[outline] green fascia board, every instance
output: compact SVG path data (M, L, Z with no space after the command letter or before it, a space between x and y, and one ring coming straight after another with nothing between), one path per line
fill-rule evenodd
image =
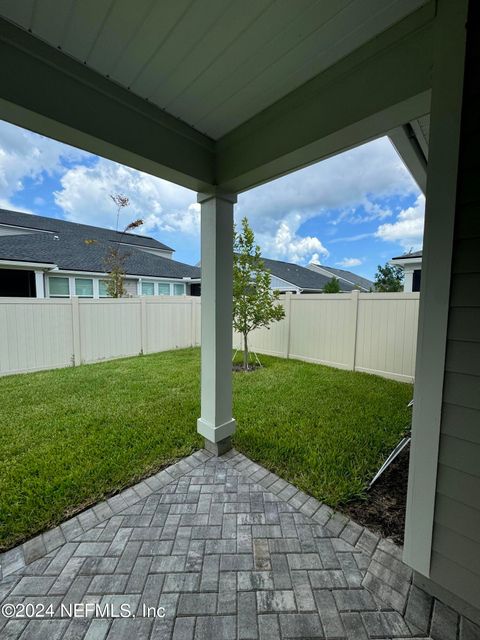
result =
M213 140L158 108L7 21L0 18L0 55L2 62L0 74L0 117L20 126L173 181L196 190L204 190L215 182L215 145Z

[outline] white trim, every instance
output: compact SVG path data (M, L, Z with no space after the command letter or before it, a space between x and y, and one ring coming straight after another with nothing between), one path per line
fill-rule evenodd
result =
M407 125L403 125L388 132L388 136L402 162L413 178L422 192L425 193L426 189L427 171L427 162L421 146L416 137L413 128Z
M15 229L41 233L57 234L59 232L39 228L35 228L12 224L8 223L0 222L0 229L2 228ZM41 217L36 215L35 215L35 217Z
M52 263L30 262L26 261L4 260L0 259L0 268L9 268L14 267L28 269L43 269L52 270L57 268L56 264Z
M413 266L418 264L420 267L422 263L422 257L413 257L409 258L394 258L389 261L390 264L398 266L413 265Z
M236 429L236 422L233 418L227 422L218 426L211 425L202 418L197 419L197 432L211 442L219 442L232 435L233 435Z
M74 270L62 270L57 267L52 270L52 274L59 275L71 275L79 277L99 277L103 278L108 277L109 273L105 272L82 271ZM194 279L185 278L165 277L152 276L133 274L125 273L125 279L130 280L141 280L143 279L155 281L177 282L182 283L180 282L194 281Z
M36 298L45 298L45 291L44 272L40 270L36 270L35 273Z
M443 390L447 335L453 240L456 200L466 36L465 22L467 18L468 0L439 0L435 30L432 102L424 241L416 366L415 402L413 410L412 437L403 559L410 566L428 578L430 572Z
M94 286L95 279L91 277L86 276L88 277L76 276L78 277L73 278L73 288L74 296L80 298L84 298L93 299L95 296L95 284ZM77 293L76 286L76 281L78 280L87 280L92 282L92 295L81 295Z
M150 247L146 245L142 245L120 241L121 240L112 240L117 244L131 247L149 253L152 255L156 255L160 257L165 257L168 259L172 259L172 256L175 251L174 249L164 249L160 247ZM169 254L167 255L161 255L163 254Z
M55 275L47 274L46 281L45 294L47 298L64 299L70 298L72 289L71 288L71 278L66 275ZM67 279L69 287L68 295L61 295L51 294L50 289L50 278L58 278Z

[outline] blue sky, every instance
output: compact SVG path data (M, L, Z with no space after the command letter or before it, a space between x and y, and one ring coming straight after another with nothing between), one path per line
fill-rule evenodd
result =
M372 279L378 265L407 250L422 248L424 198L387 138L382 138L241 194L236 209L236 221L247 215L265 257L295 262L304 265L311 261L349 269ZM174 248L176 260L194 264L200 258L199 211L194 192L157 178L57 142L0 121L0 206L83 223L114 228L116 212L109 194L121 193L130 197L131 206L123 212L123 224L140 216L144 221L143 231Z

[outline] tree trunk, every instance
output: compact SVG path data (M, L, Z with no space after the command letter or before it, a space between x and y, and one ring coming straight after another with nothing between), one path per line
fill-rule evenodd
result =
M248 369L248 340L247 342L248 334L246 333L243 334L244 342L243 365L244 370L247 371Z

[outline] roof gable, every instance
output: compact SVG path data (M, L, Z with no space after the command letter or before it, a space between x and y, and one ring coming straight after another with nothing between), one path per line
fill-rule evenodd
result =
M322 291L325 285L330 282L331 278L305 267L292 263L263 258L266 268L274 275L292 284L301 289L306 290ZM355 286L344 282L341 286L342 291L351 291Z

